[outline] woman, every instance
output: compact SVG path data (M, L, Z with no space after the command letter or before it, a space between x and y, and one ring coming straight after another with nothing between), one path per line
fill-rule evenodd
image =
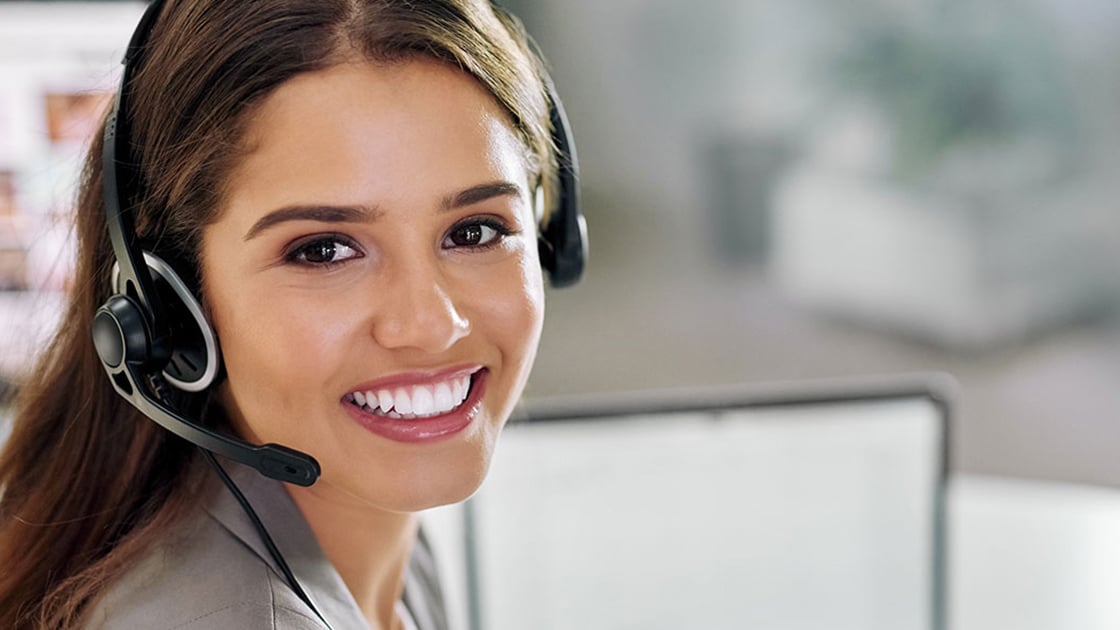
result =
M483 480L499 432L526 382L542 327L543 291L537 227L550 215L557 163L546 78L515 20L480 0L292 0L288 1L194 0L168 2L128 63L118 124L129 132L112 164L136 164L134 181L121 181L136 233L124 235L173 265L219 342L222 368L212 385L174 388L169 367L141 385L117 373L100 329L105 309L89 316L116 291L144 304L124 264L111 241L101 194L116 184L101 162L102 138L91 148L78 203L79 261L66 321L21 393L15 425L0 462L0 628L189 628L437 628L445 625L436 578L414 512L467 498ZM284 484L226 460L216 476L203 452L147 419L181 415L253 444L276 443L306 454L322 473L313 485ZM263 521L263 533L217 479L226 471ZM170 411L140 413L129 404L149 395Z

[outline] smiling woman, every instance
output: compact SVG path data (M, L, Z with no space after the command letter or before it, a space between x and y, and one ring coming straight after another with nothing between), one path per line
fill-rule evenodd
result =
M289 80L260 105L246 132L253 149L230 174L224 212L203 231L201 251L204 293L211 306L211 320L222 344L228 378L222 389L222 404L239 434L312 452L324 465L323 478L313 487L292 489L297 503L321 502L306 510L312 523L338 524L330 509L344 497L374 507L409 512L464 499L478 487L496 437L527 377L542 326L543 293L534 215L527 191L533 183L522 144L495 99L468 75L435 61L416 60L383 67L359 60ZM371 393L377 404L357 403Z
M523 389L536 353L544 310L542 264L558 285L574 281L582 266L582 222L574 201L574 163L559 104L517 21L483 1L300 0L246 4L240 0L170 1L152 6L130 48L119 101L91 150L76 214L81 253L67 320L22 392L13 429L0 463L0 628L442 628L446 625L436 573L415 512L465 499L483 482L499 434Z

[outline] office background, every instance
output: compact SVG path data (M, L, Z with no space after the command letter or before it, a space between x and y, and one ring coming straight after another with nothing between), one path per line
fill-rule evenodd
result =
M954 464L957 471L1120 485L1120 319L1120 5L1106 0L943 0L879 1L653 0L614 2L511 2L547 51L578 136L592 237L591 271L584 286L551 296L546 335L530 394L932 371L951 372L961 384L959 413L954 431Z

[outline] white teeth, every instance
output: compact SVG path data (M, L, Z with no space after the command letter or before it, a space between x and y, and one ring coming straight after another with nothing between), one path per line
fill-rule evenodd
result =
M411 414L413 411L413 405L408 392L405 389L401 388L394 391L395 410L403 415Z
M435 410L435 400L431 388L427 387L416 387L413 392L412 402L413 404L413 413L418 416L424 416L431 415Z
M451 388L447 383L440 383L435 389L435 398L434 402L435 408L442 411L446 411L452 409L458 401L453 400Z
M380 407L383 412L388 412L394 408L394 402L392 394L386 390L381 390L374 399L378 401Z
M350 397L355 404L373 413L396 419L410 419L436 416L450 412L463 403L469 394L471 375L467 375L432 385L417 385L393 389L371 390L363 392L352 392Z

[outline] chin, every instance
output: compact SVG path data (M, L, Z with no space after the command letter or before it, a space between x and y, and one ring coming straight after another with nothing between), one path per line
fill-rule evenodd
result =
M470 457L444 457L408 462L387 470L382 466L379 482L373 487L364 488L368 503L390 512L411 513L461 502L470 498L479 488L487 475L490 459L476 455Z
M480 488L483 478L457 479L453 482L436 484L427 483L413 484L399 488L400 492L396 493L386 501L382 501L383 507L389 511L403 513L413 513L462 502L470 498Z

